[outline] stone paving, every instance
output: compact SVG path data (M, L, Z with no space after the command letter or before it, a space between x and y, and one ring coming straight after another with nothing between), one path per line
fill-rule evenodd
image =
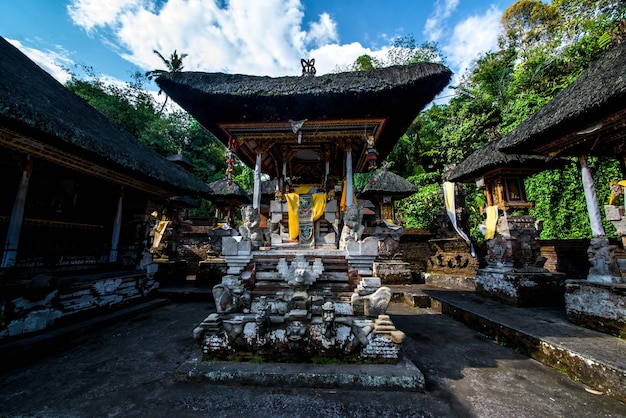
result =
M389 312L396 326L408 335L402 353L423 372L426 382L424 392L296 387L267 387L244 385L220 385L203 382L175 382L175 369L197 354L198 347L192 336L193 328L212 310L206 302L172 302L105 326L69 336L31 350L22 350L23 356L2 359L12 364L0 377L0 417L97 417L112 416L135 417L471 417L626 417L626 405L605 395L594 393L583 385L536 361L494 341L454 320L429 309L417 309L401 303L392 303Z

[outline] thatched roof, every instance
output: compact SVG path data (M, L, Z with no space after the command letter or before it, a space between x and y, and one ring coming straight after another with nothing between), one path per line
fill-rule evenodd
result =
M263 196L274 196L279 181L275 178L273 179L260 182L260 194ZM254 189L252 188L247 190L247 194L251 199L254 193Z
M514 154L510 154L502 152L498 149L499 141L493 141L475 151L455 167L447 177L447 180L453 182L472 182L477 178L486 174L490 171L497 169L501 171L504 169L509 172L522 171L527 174L561 166L567 163L568 159L558 158L552 159L544 156L534 155Z
M417 187L402 177L388 170L381 169L372 178L373 182L369 182L361 191L358 195L359 198L371 199L376 196L388 195L398 199L410 196L418 191Z
M194 165L190 160L181 153L177 153L166 157L168 161L172 162L183 168L187 170L193 169Z
M181 193L204 194L211 192L208 185L147 147L131 135L113 125L111 121L82 99L70 91L4 39L0 38L0 128L6 141L2 141L3 146L12 146L20 142L16 149L32 152L44 159L53 150L68 159L72 156L79 156L81 160L87 162L80 167L87 173L92 163L100 171L107 171L107 178L114 181L118 173L123 173L127 179L137 179L156 187L166 195L176 195ZM63 164L63 158L54 161ZM28 151L24 146L33 148Z
M365 159L358 160L365 146L363 135L377 129L376 146L381 159L385 157L421 110L449 83L452 73L446 66L433 63L417 63L412 65L391 67L367 71L338 73L311 77L293 76L276 78L259 76L195 72L173 72L160 76L156 81L160 88L226 145L230 137L244 136L254 131L254 140L241 140L238 156L247 164L253 168L257 151L267 157L263 162L263 171L274 176L282 170L282 161L296 162L291 156L285 156L297 141L288 120L299 121L306 120L301 130L305 135L302 146L311 145L311 149L324 148L318 154L329 155L335 168L344 160L343 144L338 143L339 131L353 129L350 135L355 157L355 171L364 170ZM229 131L224 124L239 124ZM301 165L312 167L311 162ZM354 125L357 120L363 125Z
M549 102L523 122L514 130L500 141L499 148L505 152L517 152L575 156L584 153L612 156L625 153L624 141L626 132L623 126L626 120L626 43L623 43L606 52L586 69L574 82L558 94Z
M251 200L245 190L236 183L232 181L229 185L227 180L221 179L210 183L209 185L213 191L207 199L218 205L236 206L251 203Z

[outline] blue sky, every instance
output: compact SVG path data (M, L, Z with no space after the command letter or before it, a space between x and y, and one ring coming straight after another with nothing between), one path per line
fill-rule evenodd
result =
M352 64L358 55L367 54L383 58L397 36L413 36L419 45L427 40L437 42L455 76L453 84L480 54L496 48L501 14L515 1L509 0L319 0L24 0L17 1L2 0L0 4L0 35L19 48L32 59L62 82L68 79L67 69L80 72L76 65L90 66L104 81L129 81L133 72L165 67L152 51L156 49L166 56L175 50L189 55L184 60L186 70L275 76L300 75L300 58L315 58L318 76Z

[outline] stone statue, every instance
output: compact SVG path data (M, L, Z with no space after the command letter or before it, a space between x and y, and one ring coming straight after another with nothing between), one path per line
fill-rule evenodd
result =
M339 245L341 249L345 249L345 242L348 240L360 241L365 227L361 224L362 218L362 208L359 206L349 206L346 211L344 218L344 225L342 229Z
M261 220L258 211L251 205L246 205L241 208L242 224L239 229L240 234L243 238L243 240L250 240L257 246L263 244L263 233L260 224Z

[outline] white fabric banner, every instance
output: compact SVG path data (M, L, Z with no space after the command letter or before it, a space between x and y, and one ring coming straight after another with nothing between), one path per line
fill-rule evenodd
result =
M455 199L454 183L450 182L444 182L443 185L444 198L446 211L451 222L455 230L459 235L470 247L471 256L475 256L474 250L470 240L468 236L463 232L457 224L456 214Z

